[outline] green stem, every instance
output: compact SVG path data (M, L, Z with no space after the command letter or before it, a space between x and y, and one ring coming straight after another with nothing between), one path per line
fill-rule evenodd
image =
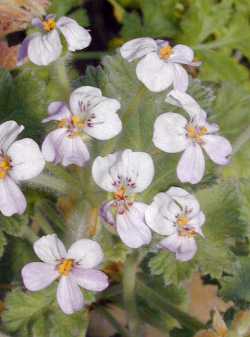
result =
M127 312L128 324L130 335L130 337L139 337L139 331L140 325L139 316L137 311L135 290L136 286L136 274L138 262L138 256L136 252L128 256L124 266L123 277L123 299L125 308Z
M57 78L62 90L62 96L65 100L66 101L68 100L70 93L70 82L68 77L65 63L65 59L61 58L55 62L55 71Z
M128 332L114 317L108 310L103 307L99 307L98 306L97 311L105 317L107 321L109 321L116 331L123 337L130 337L130 336Z
M233 149L232 153L233 155L237 153L245 144L246 143L250 140L250 126L248 126L246 130L237 138L233 145Z
M27 225L23 225L22 228L22 237L29 241L32 244L37 240L39 239L39 236L35 234L33 230Z
M205 327L201 322L190 316L176 307L170 303L164 298L159 295L156 290L154 290L146 285L143 281L137 279L137 288L136 286L138 296L139 296L147 302L150 307L163 313L167 313L180 322L183 327L190 329L195 332L205 328Z
M74 56L74 60L89 60L93 59L100 60L105 56L109 54L108 53L99 51L93 52L87 51L89 52L75 53Z

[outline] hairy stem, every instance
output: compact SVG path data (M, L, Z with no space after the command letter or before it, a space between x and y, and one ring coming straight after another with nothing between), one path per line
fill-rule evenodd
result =
M233 151L232 153L233 155L237 153L242 147L243 146L250 140L250 126L248 126L245 130L236 140L233 145Z

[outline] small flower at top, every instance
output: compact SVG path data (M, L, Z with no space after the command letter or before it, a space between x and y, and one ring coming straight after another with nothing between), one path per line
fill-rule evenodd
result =
M117 112L120 108L120 104L118 100L109 98L102 96L101 90L93 87L85 86L77 89L70 95L69 107L63 102L53 102L48 106L49 117L43 120L43 122L54 121L58 121L58 127L47 135L42 145L42 150L44 157L48 162L52 162L56 164L61 163L64 167L73 164L80 166L84 166L90 157L88 149L85 143L91 137L100 140L107 140L113 138L121 132L122 128L122 124Z
M40 29L40 32L35 33L32 35L25 38L19 50L18 65L22 65L27 56L31 62L37 65L45 66L58 59L62 51L62 45L59 32L63 34L67 42L68 50L71 51L81 50L89 46L91 41L91 37L88 31L79 25L76 21L71 18L63 16L56 22L55 16L50 14L43 21L39 18L34 18L32 21L32 25Z
M103 290L108 287L108 276L95 268L103 261L103 253L99 244L95 241L87 239L82 239L74 243L67 252L64 245L54 233L50 235L44 236L35 242L33 247L36 254L42 262L33 262L24 266L22 270L22 276L25 287L31 291L38 291L47 287L58 278L59 280L57 291L57 301L62 311L66 314L71 314L84 308L84 297L79 286L87 290L98 292Z
M195 197L183 189L176 187L171 187L167 192L156 194L152 203L147 209L145 214L146 222L151 229L161 235L168 237L160 241L159 248L167 249L176 254L176 259L182 261L187 261L193 258L197 250L197 247L195 239L196 235L198 234L203 236L201 227L205 221L205 215L200 209L199 203Z
M26 138L15 141L19 134L23 131L24 127L19 125L14 121L8 121L0 125L0 211L6 216L11 216L14 214L23 214L26 208L26 200L18 185L19 182L31 179L39 175L45 166L45 162L38 145L30 138Z
M136 73L138 78L150 91L159 92L168 89L172 84L175 90L185 91L187 90L189 81L187 72L182 65L199 66L201 62L193 62L194 54L192 49L188 46L179 44L173 47L171 47L168 41L160 40L155 40L151 38L137 38L126 43L120 48L120 52L123 58L127 59L130 62L141 58L136 67Z
M109 201L105 202L101 209L101 216L105 222L109 223L115 227L122 241L130 248L137 248L150 243L151 239L151 234L150 230L145 223L145 211L148 206L144 203L140 202L135 202L135 198L136 194L142 192L151 184L154 174L154 166L152 158L149 154L142 152L136 152L129 149L123 151L117 152L104 157L97 157L94 162L92 168L92 175L94 180L98 186L107 191L113 193Z
M156 147L168 153L184 152L177 166L177 175L181 182L195 184L201 181L205 171L205 161L202 149L204 149L211 160L219 165L226 165L230 162L230 158L232 151L232 146L228 140L218 134L219 128L217 124L212 124L208 123L206 113L190 95L173 90L168 95L166 101L175 105L182 107L189 115L189 121L180 114L169 112L161 114L155 121L154 128L153 142Z

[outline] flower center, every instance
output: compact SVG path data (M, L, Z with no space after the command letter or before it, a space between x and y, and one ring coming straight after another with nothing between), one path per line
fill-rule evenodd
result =
M123 201L127 199L126 192L126 188L122 185L114 194L114 199L119 201Z
M0 180L4 179L8 173L9 170L11 169L10 158L6 156L1 159L0 160Z
M42 22L43 28L46 32L50 32L55 29L56 25L56 21L53 19L50 19L46 20Z
M181 227L186 226L189 222L189 220L187 216L185 215L180 215L177 219L177 223L179 227Z
M58 268L58 272L63 276L68 276L72 270L74 265L74 260L72 259L66 259L60 264L59 264Z
M196 127L191 124L189 124L186 128L187 132L187 136L194 141L198 143L202 143L202 137L208 133L208 129L205 127Z
M188 237L190 238L195 236L196 235L196 231L188 225L189 223L189 219L186 214L182 214L177 217L176 223L178 226L178 231L180 236Z
M163 59L170 59L168 58L172 55L173 51L173 48L170 46L168 45L160 49L160 58Z
M61 128L67 128L69 132L69 136L72 137L79 136L81 131L83 130L86 125L85 121L80 118L79 116L75 115L68 119L63 119L58 123L58 127Z

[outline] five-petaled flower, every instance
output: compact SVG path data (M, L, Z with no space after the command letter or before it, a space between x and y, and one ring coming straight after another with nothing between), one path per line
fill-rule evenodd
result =
M53 102L48 106L49 117L43 120L43 122L53 121L58 121L58 128L47 135L42 145L42 151L45 159L49 162L60 163L64 166L75 164L83 167L90 157L88 149L84 141L89 141L89 136L99 140L107 140L119 134L122 128L122 123L116 111L121 108L118 100L113 99L102 96L101 90L93 87L85 86L77 89L70 95L69 107L63 102Z
M18 182L30 179L40 174L44 167L45 162L41 152L37 144L31 139L27 138L15 141L19 134L23 131L24 127L19 125L14 121L8 121L0 125L0 211L6 216L10 216L14 214L22 214L26 208L26 200L23 194L17 184Z
M160 241L159 247L167 249L176 254L176 259L182 261L187 261L193 258L197 250L195 238L196 234L203 235L201 227L205 221L205 215L201 210L198 202L196 198L181 188L175 187L171 187L167 192L156 194L152 203L147 209L145 214L146 222L151 229L161 235L167 236L168 237Z
M84 305L84 297L79 287L92 291L101 291L108 287L108 277L101 271L94 269L103 261L103 253L101 247L97 242L87 239L82 239L72 244L67 253L63 243L59 240L55 234L51 234L41 238L34 243L34 250L36 254L43 262L33 262L24 266L22 270L22 276L25 287L31 291L37 291L46 288L56 279L60 279L57 290L57 300L60 307L65 314L71 314L82 309Z
M159 92L164 90L173 85L174 89L182 91L186 91L188 87L188 74L182 65L199 66L201 62L193 62L194 56L193 50L189 47L181 44L171 47L168 41L160 40L155 40L151 38L137 38L125 43L120 49L121 55L130 62L136 59L141 59L136 66L136 73L138 78L150 91Z
M184 152L177 166L177 177L183 182L189 182L193 184L199 183L205 173L205 161L202 149L204 149L211 160L220 165L225 165L229 163L232 150L230 142L225 138L218 135L219 128L217 124L209 124L207 121L207 116L205 111L201 109L197 102L190 95L173 90L168 95L166 101L181 107L190 115L189 121L181 115L176 113L169 112L161 114L155 121L154 129L153 142L156 147L168 153Z
M106 202L101 209L101 215L104 220L115 227L121 239L128 247L137 248L143 245L148 244L151 240L151 232L145 223L145 211L148 206L144 203L140 202L135 202L135 194L141 192L147 188L152 181L154 174L154 166L153 161L149 154L142 152L134 152L128 149L123 151L114 153L104 157L97 157L93 163L92 174L94 180L98 186L107 191L112 193L112 197L110 201Z
M91 37L88 31L82 27L74 20L68 17L63 16L57 21L55 20L55 16L50 14L43 20L36 18L32 20L32 25L40 29L41 32L39 32L25 38L20 48L18 59L18 65L22 65L27 56L33 64L45 66L58 59L62 51L62 46L59 31L63 34L67 42L69 51L74 51L86 48L91 43Z

